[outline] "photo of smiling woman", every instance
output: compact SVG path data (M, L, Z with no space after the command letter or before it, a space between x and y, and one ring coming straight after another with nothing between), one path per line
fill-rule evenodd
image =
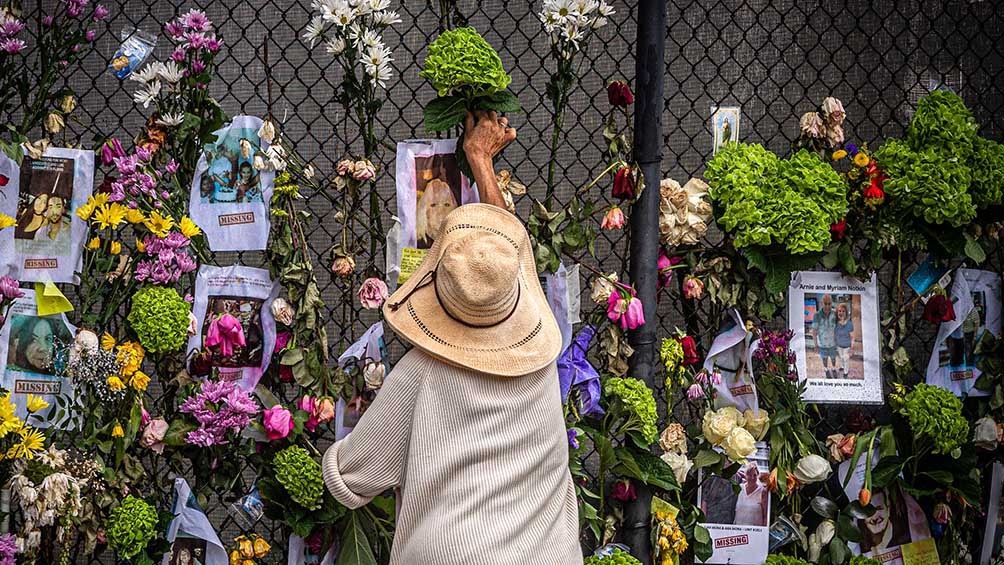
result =
M56 372L55 362L57 357L57 348L70 343L72 338L64 324L60 320L34 316L14 315L11 319L10 345L8 349L7 370L25 373L55 376Z

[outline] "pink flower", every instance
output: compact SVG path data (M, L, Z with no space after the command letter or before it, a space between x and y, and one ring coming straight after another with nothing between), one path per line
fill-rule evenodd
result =
M704 290L704 283L699 279L693 276L689 276L684 280L682 292L684 297L688 299L693 299L697 300L701 298Z
M292 332L288 331L280 331L282 332L277 332L276 337L275 352L278 353L285 349L289 342L292 338Z
M335 416L335 403L331 397L324 397L319 399L316 406L316 416L319 422L324 423L333 420Z
M668 257L663 250L660 249L660 255L656 265L659 273L657 286L659 292L667 286L668 286L672 279L674 266L682 262L682 257L678 256Z
M807 112L800 118L800 131L802 136L814 139L819 139L824 137L825 126L822 120L816 112Z
M184 26L193 31L205 31L212 28L212 23L203 11L192 9L180 18Z
M308 420L305 422L304 427L310 432L314 432L319 422L316 417L317 399L305 394L297 403L297 408L309 414Z
M205 347L219 346L221 357L228 357L233 356L233 346L246 346L245 336L239 320L229 313L224 315L212 321L207 331L207 336L205 340Z
M146 407L141 407L141 428L145 428L149 424L151 420L151 416L145 408Z
M625 217L622 210L617 206L611 206L605 215L601 223L601 229L606 230L617 230L622 229L625 223Z
M22 40L14 38L7 38L0 41L0 50L11 55L19 53L26 48L27 44Z
M97 31L95 30L88 30L85 34L85 38L87 42L92 42L96 39L97 35Z
M278 404L263 412L263 421L266 433L269 440L273 441L285 438L291 433L295 425L292 414L287 410Z
M0 277L0 297L1 297L7 300L12 300L23 297L24 293L20 289L20 283L16 280L8 276Z
M627 502L635 500L637 497L634 485L630 480L625 479L616 482L613 487L611 494L611 497L616 500L622 502Z
M686 393L688 400L693 401L704 397L705 395L703 388L697 383L694 383L688 388Z
M357 296L363 307L367 309L376 309L382 306L389 294L388 287L384 281L376 277L366 278L360 287Z
M374 178L376 173L374 165L368 160L361 160L355 162L352 175L355 180L360 181L365 181Z
M938 503L934 508L933 517L935 522L943 525L948 524L952 517L952 510L946 503Z
M93 16L93 21L98 22L105 20L108 16L110 12L104 5L98 4L95 8Z
M336 164L336 173L340 176L349 176L353 173L355 166L355 162L349 159L343 159Z
M125 152L119 140L112 137L101 146L101 156L103 165L108 166L116 163L116 159L125 157Z
M643 306L640 300L634 297L632 297L624 314L621 318L621 328L624 330L634 329L645 324Z
M170 425L160 417L151 421L145 428L139 441L140 445L150 449L158 454L162 454L165 446L163 440Z
M54 16L50 15L48 15L43 18L42 22L43 26L48 27L52 26L54 22Z
M630 287L617 282L618 290L609 294L607 315L609 319L614 322L619 322L622 329L633 329L645 323L642 302L636 298L636 291ZM623 296L625 291L630 293L627 297Z
M822 103L822 108L827 125L832 127L833 126L840 127L844 120L846 114L842 103L839 99L832 97L826 97Z

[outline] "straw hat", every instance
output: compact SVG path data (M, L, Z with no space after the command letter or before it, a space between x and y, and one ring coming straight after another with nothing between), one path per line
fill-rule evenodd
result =
M498 376L522 376L551 364L560 354L561 334L537 277L529 236L517 217L500 208L484 204L471 204L456 208L444 219L438 235L418 269L387 301L383 309L386 321L398 335L423 351L448 364Z

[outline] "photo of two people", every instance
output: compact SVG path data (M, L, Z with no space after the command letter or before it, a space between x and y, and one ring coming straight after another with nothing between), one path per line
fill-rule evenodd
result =
M74 159L44 156L40 159L25 158L21 163L17 216L17 222L14 233L15 251L20 254L42 254L61 257L70 256L72 240L71 220L74 167Z
M864 379L864 363L861 326L861 295L837 294L821 294L806 294L804 298L804 313L807 379L839 379L860 380Z

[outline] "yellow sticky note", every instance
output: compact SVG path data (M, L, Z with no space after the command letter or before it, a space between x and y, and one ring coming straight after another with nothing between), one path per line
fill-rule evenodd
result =
M53 282L49 281L44 283L35 282L35 289L38 316L47 316L72 311L74 308L70 302Z
M403 248L400 267L400 272L398 280L398 284L402 284L408 280L421 264L428 252L428 249Z

